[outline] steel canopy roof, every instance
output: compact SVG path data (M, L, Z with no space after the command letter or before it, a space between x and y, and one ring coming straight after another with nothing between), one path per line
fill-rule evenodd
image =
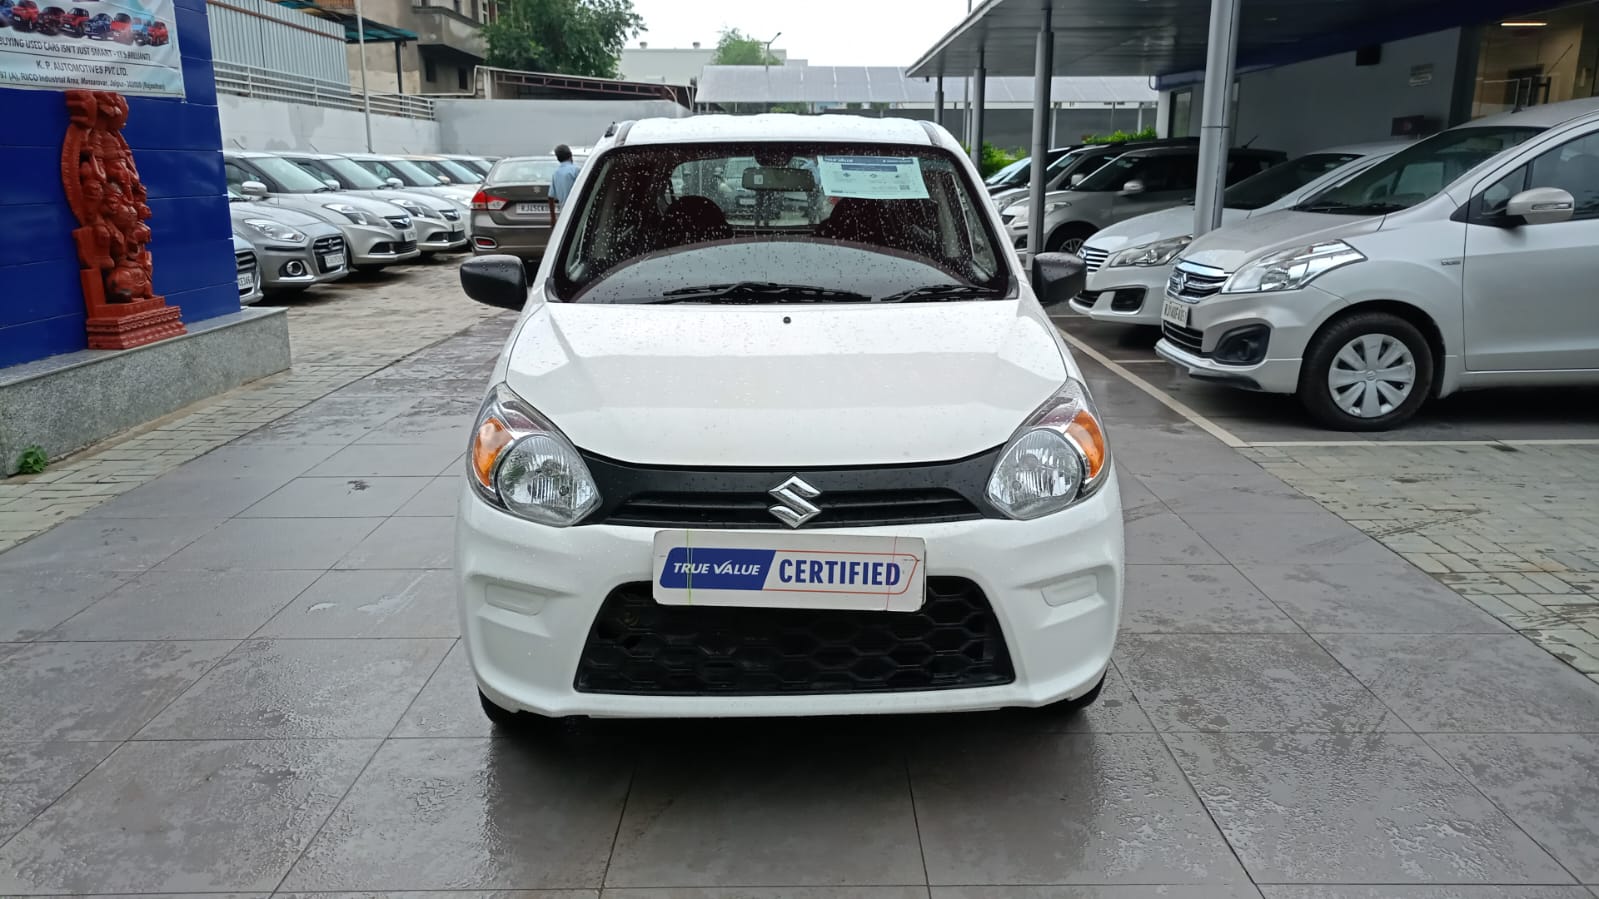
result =
M911 76L968 75L974 70L982 47L989 75L1033 75L1036 41L1044 7L1053 6L1054 75L1157 75L1204 70L1211 0L986 0L907 70ZM1280 65L1453 27L1548 8L1550 0L1243 0L1238 49L1239 67Z
M907 77L902 69L890 67L777 66L704 66L696 95L697 102L718 104L807 102L828 103L934 103L936 86L928 79ZM1154 103L1158 97L1144 76L1104 78L1054 78L1052 95L1057 103ZM1035 84L1032 78L988 78L986 90L988 104L1031 103ZM944 80L946 102L959 101L965 78Z

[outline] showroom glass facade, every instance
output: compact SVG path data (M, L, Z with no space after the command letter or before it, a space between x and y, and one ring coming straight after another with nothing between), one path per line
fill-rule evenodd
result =
M1587 2L1485 24L1480 29L1471 119L1528 106L1596 96L1595 74L1599 61L1599 2Z

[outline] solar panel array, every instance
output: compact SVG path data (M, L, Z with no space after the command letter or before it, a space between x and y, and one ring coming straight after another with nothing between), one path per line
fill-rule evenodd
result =
M802 66L707 66L703 69L696 97L698 102L716 104L745 103L851 103L928 104L935 101L934 81L907 77L902 69L889 67ZM1157 95L1144 76L1124 77L1059 77L1052 79L1052 99L1058 103L1156 103ZM991 77L986 80L987 104L1032 103L1034 80L1021 77ZM945 78L945 103L955 104L965 96L966 79Z

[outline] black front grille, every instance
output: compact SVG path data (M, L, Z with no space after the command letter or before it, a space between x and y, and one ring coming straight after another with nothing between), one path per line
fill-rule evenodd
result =
M241 276L249 274L252 285L256 282L258 265L255 253L247 251L235 252L237 273ZM251 293L253 288L240 287L239 292L241 296Z
M457 210L451 209L441 209L440 212L443 218L448 221L454 222L460 220L460 214Z
M1108 251L1085 246L1080 249L1080 256L1084 261L1088 272L1092 273L1098 271L1107 260L1109 255Z
M313 248L316 253L321 254L342 252L344 248L344 241L342 237L336 236L328 236L317 239L313 244Z
M972 581L951 577L929 577L924 607L914 612L767 609L660 605L653 600L648 582L618 586L604 601L582 652L573 684L578 692L641 695L777 695L913 691L994 686L1013 682L1014 672L1000 625L985 595Z
M1169 322L1162 322L1162 329L1163 336L1177 346L1191 353L1203 355L1203 332L1201 331L1174 325Z
M795 476L819 492L810 502L821 511L800 528L857 527L951 522L1001 516L984 499L986 484L999 454L997 449L956 461L916 465L829 469L691 469L641 466L584 453L584 459L598 486L602 504L583 523L665 528L786 529L786 524L768 510L779 502L770 492Z
M403 254L411 252L417 249L417 243L413 240L400 241L393 244L395 254Z
M443 231L430 231L424 239L427 243L446 242L451 238L449 232Z
M402 230L411 228L413 223L409 216L387 216L386 221L395 228Z
M1144 288L1122 288L1113 293L1110 306L1111 311L1129 313L1136 312L1142 308L1145 298L1146 292Z
M1071 304L1084 311L1092 310L1100 297L1100 293L1096 291L1084 291L1071 299Z
M1168 281L1166 292L1167 296L1183 299L1192 302L1214 295L1220 291L1228 276L1225 272L1179 262Z

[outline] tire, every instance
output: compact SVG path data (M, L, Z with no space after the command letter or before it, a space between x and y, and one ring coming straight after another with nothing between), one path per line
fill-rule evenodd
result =
M486 717L498 728L504 730L518 730L523 728L528 717L522 713L506 709L493 702L480 688L479 693L481 706Z
M1109 671L1087 692L1081 696L1074 699L1064 700L1042 707L1038 711L1051 717L1068 716L1076 715L1094 704L1101 695Z
M1080 249L1083 242L1097 232L1092 226L1079 223L1063 225L1050 234L1045 243L1045 252L1056 252L1077 253Z
M1430 396L1434 381L1435 360L1428 342L1417 327L1404 319L1386 312L1357 312L1329 323L1312 340L1304 356L1297 397L1312 418L1328 429L1347 431L1380 431L1394 428L1411 418Z

